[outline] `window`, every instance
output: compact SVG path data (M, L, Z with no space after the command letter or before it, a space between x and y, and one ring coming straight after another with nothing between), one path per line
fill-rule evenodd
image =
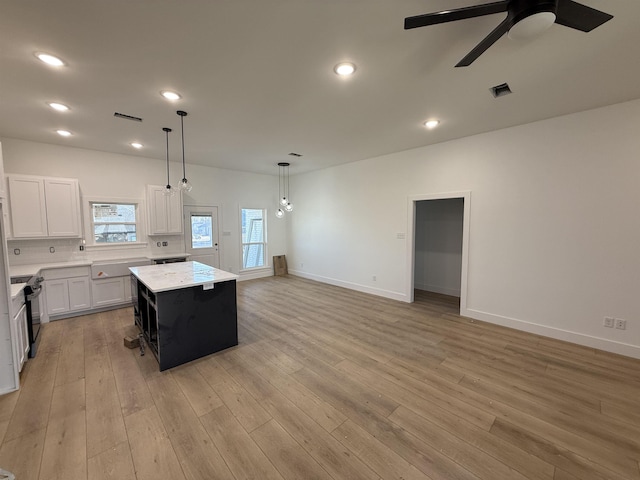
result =
M204 214L192 213L190 217L191 219L191 237L192 249L205 248L213 248L212 225L212 214Z
M265 220L266 217L264 209L243 209L241 211L242 242L242 268L247 269L256 268L265 266L266 248L266 242L265 233L266 229Z
M90 202L91 214L91 222L93 238L95 244L107 244L137 242L137 205L132 203L116 203Z

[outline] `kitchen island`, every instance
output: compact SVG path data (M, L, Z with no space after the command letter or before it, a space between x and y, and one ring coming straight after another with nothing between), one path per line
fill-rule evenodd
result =
M131 267L131 284L134 307L134 320L140 329L149 348L157 358L161 371L177 366L238 344L237 328L236 281L238 276L201 263L189 262Z

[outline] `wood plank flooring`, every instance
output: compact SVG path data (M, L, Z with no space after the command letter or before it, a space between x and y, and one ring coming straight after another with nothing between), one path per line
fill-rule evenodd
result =
M123 336L135 333L131 307L45 324L38 356L26 363L20 391L0 397L0 467L15 473L18 480L92 480L223 479L306 480L310 479L499 480L640 480L640 361L460 317L451 298L417 291L415 304L406 304L285 275L238 284L239 346L162 373L153 356L123 347Z

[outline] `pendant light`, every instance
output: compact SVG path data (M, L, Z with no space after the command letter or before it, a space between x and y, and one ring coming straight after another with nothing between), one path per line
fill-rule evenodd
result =
M168 138L169 134L172 130L172 129L165 127L162 129L165 133L166 139L166 153L167 175L167 182L165 190L163 191L164 195L171 196L175 194L175 189L171 187L170 183L169 174L169 142Z
M277 218L283 218L285 212L292 212L293 207L289 199L289 168L290 164L286 162L278 162L279 172L279 207L275 214Z
M185 192L189 192L192 190L192 186L189 182L186 177L185 155L184 142L184 126L183 121L185 116L187 116L187 112L180 110L179 109L176 113L180 116L181 124L182 153L183 177L179 185L180 189Z

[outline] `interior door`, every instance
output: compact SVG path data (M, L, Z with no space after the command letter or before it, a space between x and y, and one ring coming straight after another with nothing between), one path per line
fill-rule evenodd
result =
M218 218L217 207L213 206L194 206L184 205L184 211L185 241L186 253L190 253L189 261L197 261L214 267L219 268L219 250L218 227Z

